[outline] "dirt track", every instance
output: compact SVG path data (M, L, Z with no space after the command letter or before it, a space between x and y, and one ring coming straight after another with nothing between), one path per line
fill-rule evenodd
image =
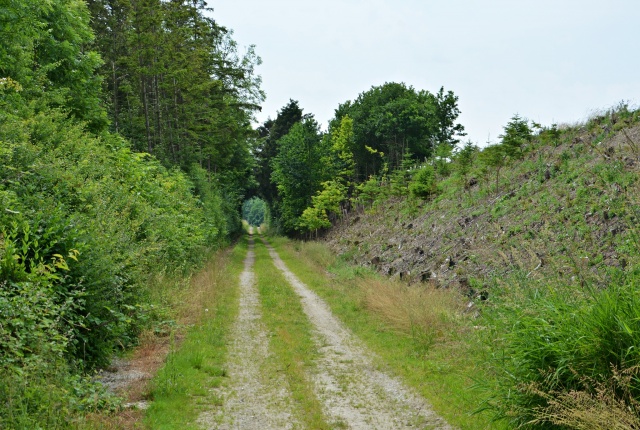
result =
M267 242L263 241L267 247L276 267L281 270L289 283L299 296L305 313L314 327L314 341L320 354L311 377L315 394L323 405L323 411L332 428L363 429L452 429L449 425L432 411L426 401L411 391L399 380L379 370L375 365L375 357L331 312L327 305L289 270L276 252ZM264 361L269 355L267 333L262 324L258 293L254 285L253 265L254 261L253 242L251 237L244 271L241 277L240 311L232 333L234 341L229 354L229 366L230 386L219 393L225 405L216 413L207 413L202 415L199 422L205 429L258 429L267 430L301 428L300 423L295 420L291 410L292 405L284 381L277 379L265 380L265 375L261 373Z
M201 427L209 429L244 429L248 430L269 429L288 429L299 428L290 411L289 394L283 379L266 380L262 371L265 361L269 357L267 332L261 321L261 313L259 295L254 282L253 266L255 261L254 246L254 238L250 237L248 250L240 280L240 299L238 316L231 333L233 343L230 347L227 366L229 377L232 382L230 387L219 390L217 394L222 398L225 407L214 413L204 413L199 420Z

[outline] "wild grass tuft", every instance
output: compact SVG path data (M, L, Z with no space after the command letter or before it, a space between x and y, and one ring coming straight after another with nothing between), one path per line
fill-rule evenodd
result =
M414 337L416 341L426 344L427 347L439 340L441 341L451 337L460 327L460 320L464 306L460 292L449 289L438 289L432 286L408 286L404 284L383 279L370 279L361 279L358 284L364 293L364 303L367 308L378 315L391 326Z
M640 380L637 376L640 356L640 293L635 287L636 281L629 278L630 282L602 290L571 291L547 290L531 296L531 300L503 305L495 311L501 315L492 323L497 337L494 351L495 367L500 372L494 398L487 405L495 411L496 416L524 428L599 428L584 426L591 420L607 423L616 409L638 412L638 396L640 392ZM566 424L573 419L575 424ZM626 420L624 413L620 419Z

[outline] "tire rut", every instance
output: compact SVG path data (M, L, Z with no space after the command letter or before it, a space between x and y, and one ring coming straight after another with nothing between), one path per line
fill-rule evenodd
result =
M230 386L214 389L216 395L220 396L224 405L220 409L203 413L198 420L199 425L205 429L229 430L233 429L252 430L275 430L300 428L299 424L292 414L290 401L291 395L287 390L285 381L278 376L267 381L262 371L270 356L267 330L261 321L262 317L259 294L255 286L253 268L255 260L254 239L250 235L248 250L244 263L244 269L240 277L240 293L239 312L230 334L232 341L228 354L228 373Z
M334 316L326 303L295 276L287 267L274 249L268 242L261 238L267 248L275 264L300 297L304 311L316 330L315 338L320 354L316 368L312 375L315 393L324 405L324 411L334 426L339 428L358 429L453 429L440 417L434 413L428 403L421 397L406 387L400 380L377 369L372 359L374 355Z

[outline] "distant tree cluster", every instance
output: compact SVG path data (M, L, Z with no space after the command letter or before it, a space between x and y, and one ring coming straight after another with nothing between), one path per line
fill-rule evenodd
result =
M257 197L254 197L250 199L245 201L242 208L243 218L245 220L252 226L256 227L262 225L265 221L265 217L267 209L266 204L263 200Z
M327 132L321 132L312 115L304 114L296 101L290 101L278 114L275 120L268 120L261 126L256 152L258 160L257 178L259 183L259 193L272 210L271 214L283 233L290 235L315 234L329 227L347 211L369 206L378 199L390 196L404 196L420 199L430 199L438 193L438 182L454 173L465 187L471 172L478 169L495 174L497 191L501 169L508 160L522 158L526 145L533 136L529 121L516 114L505 127L499 143L491 145L482 151L471 142L461 143L460 139L465 135L463 126L456 121L460 113L455 95L441 88L436 94L417 90L400 83L387 83L364 92L354 101L347 101L339 106Z
M327 132L321 132L312 115L304 115L297 102L292 101L279 112L275 120L268 120L260 129L260 139L257 147L259 192L273 209L272 214L284 233L316 232L331 225L355 201L368 198L364 189L371 181L387 181L391 176L409 178L408 168L433 158L435 154L449 154L464 134L464 128L456 121L460 112L457 105L458 98L451 92L445 92L442 88L435 94L425 91L418 91L401 83L387 83L364 92L354 101L347 101L339 106Z

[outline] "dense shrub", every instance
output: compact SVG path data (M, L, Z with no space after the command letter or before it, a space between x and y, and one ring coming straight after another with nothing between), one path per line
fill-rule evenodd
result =
M164 166L149 154L132 152L130 144L118 135L108 133L100 77L95 71L103 63L97 52L91 50L93 39L87 2L67 0L37 2L10 0L0 8L0 230L0 416L0 428L55 428L74 427L69 418L81 410L101 405L103 397L84 377L91 369L107 364L114 352L134 344L141 329L150 323L154 310L150 301L149 280L158 274L182 274L200 263L207 247L218 246L240 225L237 208L242 192L242 175L249 175L251 164L245 162L243 172L208 174L199 166L188 173ZM251 156L243 140L246 126L238 134L234 152L226 155L232 167L239 157Z

